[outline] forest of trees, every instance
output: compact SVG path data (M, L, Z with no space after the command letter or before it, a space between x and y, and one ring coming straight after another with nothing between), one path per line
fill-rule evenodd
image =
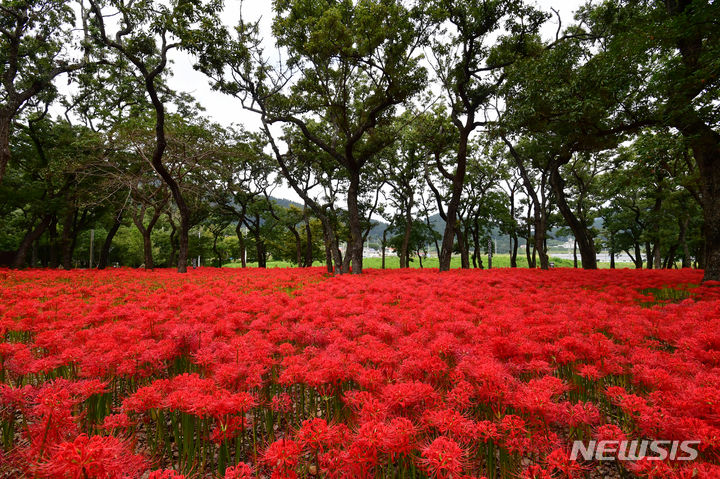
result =
M265 266L269 256L306 267L319 260L335 273L362 273L363 248L377 217L389 224L381 243L395 246L403 268L422 250L436 251L442 272L449 269L452 254L460 254L462 267L476 267L492 233L510 237L512 266L524 255L531 267L549 268L548 236L559 229L575 240L583 269L597 269L597 252L627 253L638 268L696 267L705 269L705 280L720 280L720 4L706 0L589 1L569 18L522 0L274 0L271 41L262 37L259 20L246 18L229 26L223 0L1 0L0 13L0 263L13 267L106 267L111 264L178 267L184 273L196 254L214 258L218 266L232 258ZM255 125L223 126L214 121L192 95L170 88L174 54L188 55L213 89L236 99L258 119ZM281 183L303 201L299 206L273 199ZM438 235L430 222L439 214L445 229ZM142 244L141 258L130 244Z

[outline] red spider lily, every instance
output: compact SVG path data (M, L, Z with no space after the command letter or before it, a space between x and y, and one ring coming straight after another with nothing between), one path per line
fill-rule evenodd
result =
M582 466L579 462L570 458L568 452L563 449L555 449L544 459L548 469L562 472L565 478L571 479L584 476L586 472L586 468Z
M47 458L35 468L34 473L39 477L51 479L63 479L67 478L82 479L89 477L104 479L135 476L146 467L145 461L141 456L132 454L126 443L111 436L106 437L79 435L73 441L60 443L53 446Z
M225 471L224 479L249 479L255 476L252 467L244 463L237 464L239 465L228 467Z
M294 441L285 439L280 439L270 444L266 449L263 455L263 460L272 470L273 477L293 478L297 475L295 469L298 463L301 450L300 446Z
M440 436L434 440L427 446L422 449L421 465L428 473L432 477L440 479L448 479L461 477L465 462L465 451L454 441L444 436Z

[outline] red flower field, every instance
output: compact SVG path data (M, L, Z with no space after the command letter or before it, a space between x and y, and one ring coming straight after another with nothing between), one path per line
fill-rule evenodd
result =
M199 269L182 276L170 271L0 271L0 423L2 427L1 477L80 478L304 477L571 478L581 477L720 478L720 287L699 285L701 271L458 270L447 273L413 270L371 271L359 276L326 277L321 268L257 270ZM570 459L573 440L697 440L699 455L695 461L664 460L592 461Z

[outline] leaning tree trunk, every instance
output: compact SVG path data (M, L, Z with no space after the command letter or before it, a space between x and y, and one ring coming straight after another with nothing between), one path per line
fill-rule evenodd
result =
M557 205L563 217L572 231L577 241L581 256L581 260L583 269L597 269L597 258L591 233L588 229L575 215L566 200L564 188L565 183L559 172L559 166L555 165L551 170L550 175L550 181L555 197ZM561 164L565 160L559 160Z
M163 180L170 190L180 215L179 247L177 272L187 273L189 246L190 211L178 183L168 170L163 163L163 157L167 144L165 132L165 107L158 94L155 83L155 78L164 67L165 59L163 59L163 63L154 69L152 74L145 76L145 85L156 113L155 134L156 139L151 161L153 167Z
M111 250L112 241L122 223L123 210L116 217L106 237L101 250L98 263L98 269L102 270L106 268L108 264L109 256L110 248Z
M25 264L26 258L32 244L41 236L52 220L52 215L46 214L39 224L29 230L23 238L13 260L12 266L16 269L22 268Z
M643 267L643 261L641 249L641 246L639 242L635 242L634 246L635 256L635 265L636 269L642 269Z
M455 173L453 176L451 190L451 197L446 210L446 222L439 259L439 271L450 271L451 261L455 236L458 209L460 205L465 177L467 161L467 151L468 133L462 130L457 157L457 164Z
M577 240L575 239L574 241L573 254L574 268L577 268L578 266L577 247Z

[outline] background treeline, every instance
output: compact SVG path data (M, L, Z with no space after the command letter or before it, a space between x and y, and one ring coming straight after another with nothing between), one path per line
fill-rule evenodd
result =
M274 1L273 39L261 38L259 24L246 20L227 26L223 1L5 1L0 8L0 247L2 262L14 266L105 266L109 264L187 267L197 254L221 264L232 258L264 265L269 257L305 266L319 260L338 273L362 271L363 250L369 241L396 249L402 267L432 251L438 256L440 270L448 270L453 253L459 255L462 267L482 267L480 256L500 237L514 267L521 256L530 267L549 267L548 240L554 235L572 236L582 268L597 268L597 252L626 253L638 267L703 267L706 279L720 280L720 135L718 129L720 66L720 5L701 0L591 2L578 10L572 22L521 1L377 0L343 1ZM258 118L257 127L223 127L213 122L190 95L170 89L171 61L178 52L189 56L215 89L236 98ZM299 205L277 200L273 196L281 182L303 200Z

